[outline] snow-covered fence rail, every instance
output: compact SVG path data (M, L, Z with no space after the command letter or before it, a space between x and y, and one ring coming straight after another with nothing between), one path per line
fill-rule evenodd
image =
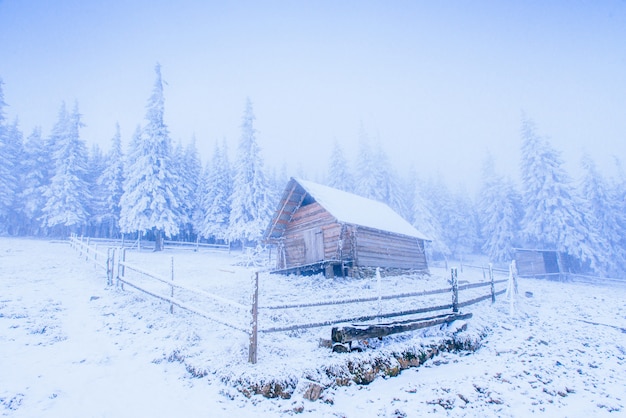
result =
M114 256L114 249L105 247L107 252L102 251L96 242L92 248L90 238L84 239L81 235L80 239L76 234L72 234L69 239L70 247L79 252L79 256L85 256L86 261L91 260L96 268L100 267L106 271L107 279L109 283L112 279L113 268L112 259Z
M107 269L107 285L115 285L123 290L125 285L162 301L169 303L171 313L175 306L225 326L249 334L248 326L228 321L197 306L210 301L212 311L218 306L234 309L244 313L233 317L247 318L248 306L239 303L217 295L174 281L174 260L172 256L171 261L170 277L166 278L161 275L146 270L135 264L126 261L126 248L107 248L107 252L97 251L97 243L92 247L90 240L71 235L70 240L70 245L88 260L92 260L97 265ZM174 288L180 296L174 297ZM180 298L184 294L186 301Z
M256 363L258 338L257 333L264 334L302 330L346 323L362 322L416 315L451 310L455 313L461 308L490 299L494 302L496 296L505 293L506 289L496 290L495 286L508 282L508 279L494 280L494 270L490 264L489 269L489 281L477 283L458 284L457 275L457 269L452 269L451 287L413 292L407 292L395 294L380 294L380 286L378 296L324 300L288 304L258 305L258 272L255 279L252 311L252 329L250 339L250 362ZM304 313L299 316L312 317L306 313L312 313L311 309L365 304L376 301L376 312L371 314L363 314L346 317L334 317L312 322L261 327L259 323L259 312L269 312L302 309ZM451 300L445 303L407 309L397 309L391 312L382 312L381 305L382 300L397 301L405 299L417 299L437 295L447 295L452 295ZM459 291L482 288L490 286L490 291L477 297L459 302Z
M217 304L226 307L237 309L244 313L249 307L214 294L174 281L173 257L172 259L171 278L165 278L160 275L147 271L138 266L123 260L124 256L117 262L118 272L116 279L117 283L126 285L170 304L170 311L173 311L173 305L230 328L246 333L250 332L246 326L229 321L210 313L194 305L203 303L209 300L213 306ZM185 291L188 300L182 300L174 297L174 289ZM166 285L164 287L154 286L158 284ZM245 317L246 314L234 316ZM132 279L131 274L135 275Z
M163 240L164 248L189 249L196 251L200 249L205 249L225 251L230 251L230 244L223 244L205 243L197 241L190 242L190 241ZM144 240L141 241L141 246L138 245L138 240L132 240L109 238L86 238L92 243L97 243L114 247L136 248L135 247L146 249L153 249L153 242Z

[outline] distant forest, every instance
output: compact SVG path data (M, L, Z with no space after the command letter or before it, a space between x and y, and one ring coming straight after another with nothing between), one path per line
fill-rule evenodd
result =
M164 237L192 241L256 243L261 239L289 177L286 171L266 168L257 142L252 102L247 100L242 117L240 138L234 161L230 162L226 144L216 143L212 158L203 164L193 141L189 145L173 144L164 120L165 102L160 66L156 65L154 87L147 103L144 123L135 131L126 150L122 149L119 125L112 136L110 149L105 155L96 145L89 150L80 136L81 118L77 103L69 110L63 102L53 129L46 137L37 127L25 138L17 121L7 122L2 84L0 79L0 235L22 236L65 237L72 233L96 237L142 236L155 241L158 247ZM432 240L428 250L433 258L457 258L470 254L484 254L493 262L509 262L516 247L557 250L577 261L581 270L613 277L624 273L626 262L626 177L616 160L619 173L616 178L604 178L589 155L580 161L583 174L580 179L572 179L565 170L561 153L539 134L532 120L523 117L520 132L521 162L521 185L496 172L493 158L487 156L483 163L480 191L476 197L462 191L452 192L440 177L422 179L414 170L402 176L393 167L380 143L372 143L362 128L359 134L359 150L352 160L348 159L339 143L335 142L323 182L327 185L386 203Z

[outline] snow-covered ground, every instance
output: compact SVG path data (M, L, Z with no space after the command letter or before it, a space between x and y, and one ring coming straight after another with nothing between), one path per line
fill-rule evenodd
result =
M148 416L273 416L300 414L314 416L489 416L616 416L626 413L626 286L616 287L522 279L514 310L503 296L493 305L486 301L468 308L475 316L468 321L469 333L473 329L490 330L480 349L473 353L444 353L418 368L410 369L393 378L380 377L370 384L328 388L315 403L302 398L306 381L300 382L291 399L267 399L258 395L247 398L234 388L232 381L239 374L279 377L314 369L320 363L331 364L374 353L333 354L318 345L319 338L329 338L329 327L300 332L260 334L259 363L252 367L247 361L248 336L176 308L172 316L167 304L131 290L122 291L106 286L105 273L80 257L64 242L1 238L0 249L0 410L3 416L101 417ZM175 279L248 306L251 270L236 264L243 260L238 253L167 251L160 253L129 253L128 260L167 277L174 255ZM319 300L337 292L336 297L368 295L376 290L377 283L370 279L326 281L315 278L261 276L261 305ZM445 272L434 269L431 278L383 279L384 293L442 287L446 280ZM271 312L260 318L260 325L313 322L329 312L310 311L305 319L299 311ZM439 337L439 330L427 330L384 340L379 350ZM237 308L212 304L201 309L220 313L222 317L247 327L248 312L237 312ZM459 280L482 280L482 272L459 274ZM350 309L337 307L333 315L352 315Z

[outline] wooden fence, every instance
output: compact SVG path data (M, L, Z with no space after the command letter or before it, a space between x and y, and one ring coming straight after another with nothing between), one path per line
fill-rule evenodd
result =
M136 249L154 249L154 241L141 240L137 239L132 240L108 238L95 238L79 237L75 235L70 236L79 240L83 240L88 243L97 244L101 246L105 246L121 248ZM187 249L197 251L201 249L208 249L224 251L231 251L231 247L230 244L224 244L204 243L197 241L192 242L168 240L163 240L164 248L181 249Z
M378 284L378 296L368 297L339 299L290 304L259 305L259 272L254 273L252 277L252 305L247 306L220 296L175 281L174 272L174 258L171 259L170 277L162 277L126 261L126 248L104 247L95 240L82 238L72 235L69 240L70 246L88 261L92 261L96 268L100 267L106 271L107 285L114 286L123 290L125 285L144 293L169 304L169 311L173 314L174 306L198 315L214 322L247 334L250 340L249 351L249 363L256 363L258 356L258 333L266 334L316 328L344 323L361 322L400 317L447 310L457 313L462 308L487 300L495 301L497 296L505 293L508 289L496 290L496 285L512 281L509 279L495 280L494 274L496 270L488 266L489 280L484 282L459 284L457 268L451 269L450 287L416 292L383 295L380 289L380 276L377 272ZM378 310L372 314L330 319L321 321L263 328L259 326L259 312L360 304L378 301ZM389 312L382 312L381 305L382 300L400 300L408 298L420 298L440 294L450 294L450 302L433 306ZM185 292L197 299L210 300L213 305L226 306L240 312L237 316L243 319L244 324L229 321L205 311L175 295L175 290ZM489 287L489 293L468 300L459 301L459 291ZM160 293L145 283L158 283L165 286L167 295ZM144 284L139 283L139 277Z

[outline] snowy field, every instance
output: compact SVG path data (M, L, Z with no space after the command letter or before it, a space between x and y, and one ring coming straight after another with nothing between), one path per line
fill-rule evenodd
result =
M420 367L406 370L394 378L379 377L369 385L336 386L325 390L318 402L305 401L306 379L300 381L290 399L267 399L259 395L248 398L236 390L236 376L267 376L275 379L313 375L320 365L331 365L420 342L437 340L445 330L432 329L384 339L376 348L360 353L334 354L319 345L319 339L330 337L330 327L260 335L259 362L253 366L247 363L248 335L176 308L171 316L168 304L129 289L124 291L106 286L106 276L63 242L1 238L0 247L0 409L3 416L25 417L228 416L281 416L300 415L338 417L466 416L521 417L532 415L555 417L619 416L626 413L626 286L616 287L522 279L514 310L502 295L494 306L487 301L464 309L475 314L467 323L469 333L489 330L477 352L444 353ZM169 278L172 255L176 280L236 302L230 306L207 302L200 308L247 329L249 313L237 305L249 306L252 269L241 266L241 253L199 252L166 250L162 253L129 252L126 260ZM374 278L357 280L284 277L261 274L260 305L376 295L378 285ZM267 311L260 316L261 328L322 320L328 316L349 317L359 308L342 306L313 310ZM431 277L382 278L383 294L446 287L445 271L434 269ZM458 280L483 281L481 271L465 271ZM419 302L429 306L443 301L434 297ZM461 294L461 301L472 296Z

